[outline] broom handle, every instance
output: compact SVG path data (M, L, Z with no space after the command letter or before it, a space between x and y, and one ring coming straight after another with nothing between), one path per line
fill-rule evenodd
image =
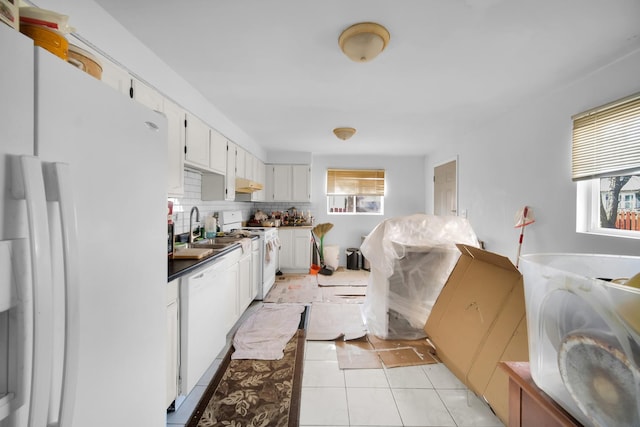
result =
M523 216L522 220L521 231L519 239L519 243L517 252L516 261L516 268L518 268L519 264L519 258L520 256L523 239L525 224L526 217L528 213L528 208L529 207L525 206L523 212Z

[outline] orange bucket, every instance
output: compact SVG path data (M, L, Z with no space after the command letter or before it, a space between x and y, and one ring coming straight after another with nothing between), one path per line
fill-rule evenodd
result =
M321 267L315 264L312 264L310 268L309 273L311 275L317 275L318 273L321 269Z

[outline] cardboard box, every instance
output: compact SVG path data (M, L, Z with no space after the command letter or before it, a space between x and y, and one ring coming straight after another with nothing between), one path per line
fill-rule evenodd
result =
M528 345L523 282L522 276L516 267L506 257L471 246L458 244L461 255L445 286L438 297L424 328L429 338L435 346L437 357L472 391L486 400L500 419L506 424L508 420L508 376L496 366L498 361L528 361Z

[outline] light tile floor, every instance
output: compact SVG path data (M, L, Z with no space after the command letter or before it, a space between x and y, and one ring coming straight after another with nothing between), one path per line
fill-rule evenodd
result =
M339 370L334 342L307 341L306 346L303 379L300 426L412 426L495 427L503 425L486 404L471 392L442 364L383 369Z
M300 427L321 426L383 426L458 427L500 427L504 426L484 402L471 392L442 364L383 369L339 370L335 343L326 341L306 341L301 403ZM211 380L228 348L228 344L177 411L167 415L167 427L184 427L206 387ZM228 342L238 326L258 305L252 305L228 335Z

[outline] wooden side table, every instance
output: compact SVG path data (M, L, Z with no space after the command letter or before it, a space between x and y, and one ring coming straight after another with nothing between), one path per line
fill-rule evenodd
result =
M499 362L499 366L509 375L509 414L508 427L579 427L583 425L578 421L553 400L543 391L535 385L530 373L529 362Z

